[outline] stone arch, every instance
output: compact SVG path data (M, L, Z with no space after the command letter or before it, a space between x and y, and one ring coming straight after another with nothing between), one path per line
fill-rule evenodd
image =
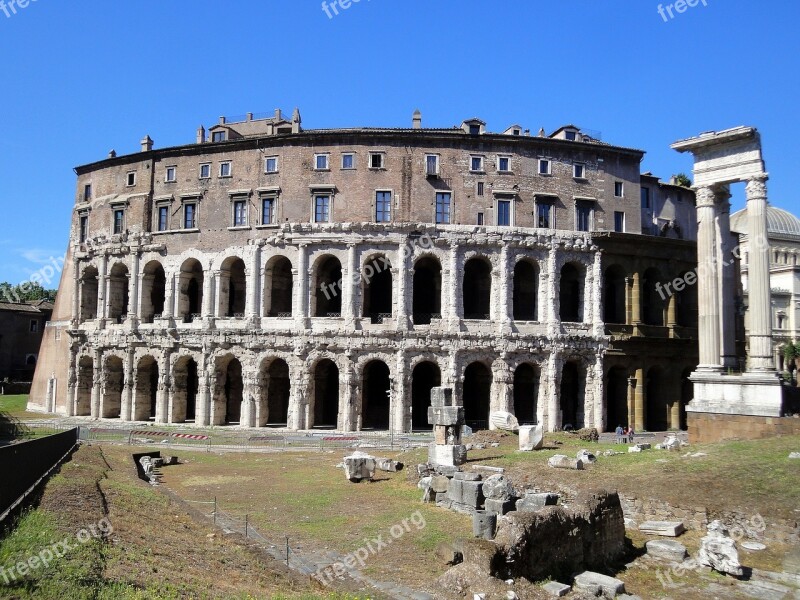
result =
M579 263L573 262L568 262L561 268L559 286L559 314L561 322L584 322L585 305L585 288L586 270L584 266Z
M342 266L338 257L328 254L324 254L317 259L312 270L312 288L311 297L312 301L311 314L315 317L324 317L341 316L343 287L342 280Z
M621 366L614 366L609 369L606 379L605 387L606 423L606 431L614 432L618 426L627 427L630 423L630 416L628 412L628 406L629 380L627 369Z
M389 430L391 417L391 372L389 367L383 360L373 359L364 365L361 378L361 429L382 430Z
M199 386L199 369L197 360L191 355L181 355L176 359L172 368L172 402L170 418L171 423L191 422L196 421L197 405Z
M441 263L437 257L428 254L421 256L414 264L413 281L412 311L414 324L430 324L432 318L441 318L442 306L442 268Z
M260 404L261 408L257 422L258 426L288 426L289 407L291 392L291 380L289 364L283 358L273 357L262 361L260 372L260 389L261 393Z
M241 424L242 410L242 404L244 397L243 363L233 354L229 353L217 357L215 361L215 368L216 376L214 401L215 405L215 421L219 424Z
M102 387L101 410L101 418L113 418L117 419L121 417L122 399L122 393L124 385L124 364L121 357L114 355L110 355L105 358L103 372L104 383Z
M310 393L309 422L308 427L334 428L338 427L339 409L339 368L333 359L325 357L314 363L312 370L312 389Z
M642 320L644 324L655 326L665 326L665 320L666 297L664 292L663 281L660 271L654 267L646 269L642 277L641 291L642 301Z
M464 267L462 285L462 300L464 319L470 319L488 320L491 318L492 266L491 262L488 258L481 256L476 256L466 261Z
M664 368L659 366L653 366L647 371L646 380L646 399L647 403L645 429L649 431L663 431L668 429L670 420L669 393L670 388L666 372Z
M166 292L166 276L165 269L159 260L151 260L144 267L142 281L140 316L141 320L146 323L152 323L157 315L163 315L165 306Z
M202 265L196 258L187 258L180 267L178 286L178 317L185 322L191 322L195 315L201 314L203 303L203 296L204 274Z
M391 318L393 311L393 287L392 266L386 254L379 253L369 257L365 260L361 270L362 292L362 317L370 319L372 323L381 323L384 317Z
M540 274L540 267L535 260L528 258L523 258L515 264L513 278L513 319L520 321L539 321L539 308L538 301Z
M137 421L147 421L155 418L159 383L159 370L158 361L152 355L145 355L138 360L135 375L134 402L133 419Z
M247 280L245 263L239 256L232 256L225 259L220 267L219 276L221 280L219 287L220 295L217 308L219 316L231 318L235 317L240 318L244 317L247 293Z
M603 300L604 322L612 324L625 324L627 307L626 302L626 274L623 268L617 263L606 268L603 280Z
M475 430L488 428L489 424L490 404L490 397L492 381L492 370L481 361L476 361L469 364L464 371L463 384L463 403L465 411L465 423Z
M586 381L586 372L578 360L573 359L565 361L562 371L560 390L560 406L562 417L561 421L563 429L569 426L575 429L580 429L584 427L584 400Z
M264 314L268 317L291 317L293 310L293 281L292 264L289 258L283 255L278 255L270 258L265 267L264 288Z
M123 322L127 316L129 309L129 281L130 275L127 265L121 262L116 262L110 270L108 285L109 294L106 300L108 318L113 322Z
M95 266L91 265L85 268L82 272L80 282L80 321L95 320L98 316L98 271Z
M76 397L75 416L90 416L92 408L91 404L92 396L92 391L94 384L94 360L89 356L81 356L78 360L77 366Z
M538 366L525 362L517 366L514 371L513 384L513 395L514 413L520 424L538 424L538 399L539 395L541 374Z
M442 379L440 365L430 360L420 360L412 369L411 391L412 395L412 430L432 430L432 425L428 423L428 407L430 407L430 393L432 388L441 386Z

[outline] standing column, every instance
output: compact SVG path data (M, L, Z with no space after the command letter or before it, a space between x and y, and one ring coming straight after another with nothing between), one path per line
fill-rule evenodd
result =
M513 374L509 365L504 357L505 353L501 353L501 357L496 360L492 366L492 375L493 379L491 387L490 410L490 414L495 411L514 412L513 401ZM490 429L497 429L490 421L489 426Z
M104 254L101 260L101 266L98 281L98 305L97 316L101 328L105 327L105 320L108 314L108 310L107 301L109 297L107 270L108 262L108 256Z
M715 190L717 211L716 229L717 241L719 298L721 302L720 309L720 327L721 353L720 362L725 369L738 367L735 346L735 283L733 263L733 251L735 246L730 233L730 194L729 189L726 185Z
M497 276L494 269L492 273L492 286L499 285L499 295L496 291L491 297L500 299L493 313L493 318L497 319L498 324L501 331L510 331L512 316L510 309L511 300L509 278L509 259L508 246L504 243L501 249Z
M669 296L668 300L667 313L667 325L670 331L670 336L674 337L675 333L674 331L677 325L677 295L673 293Z
M604 387L603 372L603 355L601 350L598 350L593 367L593 399L592 410L593 414L591 420L592 426L597 428L599 432L605 431L606 425L607 415L604 409L603 394Z
M294 318L299 328L307 328L309 285L308 248L307 244L300 244L298 254L298 267L296 273L293 273L295 292L296 295L294 305Z
M209 269L203 271L203 290L202 313L204 319L211 319L214 315L214 297L215 283L213 270Z
M247 318L252 321L256 320L262 313L262 304L261 293L262 287L261 283L262 279L261 258L261 246L256 244L251 258L250 267L248 277L249 288L247 292L246 305L245 313Z
M556 351L552 351L548 359L547 370L547 376L548 396L547 398L548 410L546 430L552 432L559 431L561 427L561 415L559 403L560 397L561 367L562 361Z
M410 387L408 380L408 372L404 352L401 350L397 352L395 377L391 384L390 409L392 416L392 422L389 427L396 433L400 433L411 431L411 414Z
M409 321L407 292L408 288L408 277L413 275L412 269L410 265L410 247L406 245L401 245L399 256L398 268L392 270L393 275L397 282L397 313L395 317L397 325L397 330L402 331L409 329Z
M358 267L357 246L353 243L348 244L347 263L340 289L333 289L332 293L342 293L342 315L345 319L346 327L353 327L357 316L356 307L356 301L360 279L358 275L359 271Z
M637 384L636 371L634 371L634 376L628 378L627 406L628 410L627 420L624 424L626 427L635 422L636 414L636 401L635 397Z
M594 254L594 260L592 270L593 277L592 286L592 320L594 333L595 337L604 335L603 311L602 282L602 256L600 250L596 250Z
M159 370L159 378L157 395L156 400L156 409L155 422L159 424L163 424L168 422L169 390L171 387L170 357L170 352L165 350Z
M97 349L94 354L93 385L91 395L91 417L95 419L101 418L100 417L102 391L103 373L102 352Z
M164 309L162 314L162 318L167 319L171 319L176 315L177 311L175 306L177 302L176 297L177 282L179 282L179 274L175 274L165 273L165 296Z
M632 292L634 283L634 278L629 276L625 278L625 317L627 325L633 325L633 296Z
M645 426L645 416L646 396L644 376L644 370L640 368L636 370L634 397L634 415L630 422L632 422L636 433L643 431Z
M212 303L212 315L216 317L221 318L225 316L226 311L221 305L223 276L221 270L214 270L213 273L214 285L213 287L214 291Z
M543 282L546 286L547 294L546 319L548 334L551 337L557 335L560 331L560 320L559 310L560 294L559 275L557 272L557 246L554 242L549 250L547 265L547 279L543 278ZM551 427L550 431L557 431ZM553 415L549 416L552 420Z
M749 308L749 363L748 370L757 372L774 371L774 364L772 354L772 329L771 292L769 268L769 242L767 230L767 201L766 182L768 178L766 173L749 180L746 187L749 249L749 269L748 286Z
M698 370L711 371L721 371L720 359L721 353L720 334L719 287L716 283L718 280L716 246L716 217L717 209L715 204L716 196L715 191L709 187L702 187L697 190L698 254L698 276L712 283L698 286L699 352L699 361Z
M357 431L361 429L363 408L358 401L361 390L359 388L354 371L354 365L351 357L345 354L344 359L345 364L340 375L340 382L339 407L337 425L337 429L341 431Z
M632 284L630 293L631 307L631 323L634 327L634 331L638 334L642 322L641 317L641 277L638 270L633 273L632 280Z
M132 258L132 267L129 276L129 301L128 320L133 324L139 315L141 305L139 301L139 290L140 276L139 272L140 264L140 256L138 251L134 251Z
M458 328L463 315L462 304L460 300L462 293L459 274L459 248L458 244L452 244L450 250L449 271L448 280L449 278L448 313L447 317L450 323L451 328Z
M70 346L70 353L68 375L68 385L67 398L65 408L65 416L70 417L75 415L76 411L79 387L78 380L77 348L74 346Z
M133 397L135 388L134 375L134 350L129 350L126 356L126 360L124 366L124 380L121 398L121 407L120 416L122 421L131 421L133 412Z

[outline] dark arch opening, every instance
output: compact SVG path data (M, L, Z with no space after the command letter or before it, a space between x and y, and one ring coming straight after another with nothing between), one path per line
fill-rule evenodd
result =
M580 386L581 382L580 371L577 363L570 361L563 366L560 390L560 405L562 413L562 428L568 425L575 429L579 429L583 427L583 421L580 408Z
M575 265L568 263L561 269L560 284L560 301L559 308L560 320L563 322L583 322L582 276L582 271L578 269Z
M141 421L147 421L155 418L157 400L159 371L156 359L151 356L145 356L139 360L137 366L135 396L135 407L134 420Z
M316 271L314 297L315 301L314 317L326 317L341 316L342 274L341 262L335 257L329 256L318 261Z
M123 322L127 316L129 309L129 270L124 264L118 263L113 266L109 275L109 296L106 301L108 306L108 318L113 322Z
M151 261L144 267L142 282L142 305L140 312L142 321L146 323L152 323L156 315L163 315L166 295L166 277L164 267L157 261Z
M606 422L606 431L612 432L616 430L617 426L627 427L629 425L628 402L628 375L627 371L624 367L616 366L610 369L608 374L606 386L606 409L607 413Z
M698 285L687 285L684 289L676 293L676 318L678 326L689 327L698 327ZM680 279L685 279L687 274L685 272L681 274Z
M540 380L540 375L538 369L528 364L522 364L515 369L514 378L514 405L515 415L520 424L534 424L538 423L537 411Z
M363 317L370 318L372 323L382 323L384 318L391 318L392 312L392 280L391 265L385 257L379 256L366 263L362 269L363 291Z
M666 297L663 286L660 286L661 280L660 272L654 268L650 268L645 271L642 280L642 315L643 321L646 325L661 326L665 325L664 315L664 311L666 304ZM657 290L662 289L661 293Z
M82 321L93 320L97 318L98 300L98 270L94 267L87 267L83 272L80 283L81 287L80 306L80 316Z
M244 316L246 305L246 296L247 292L245 263L239 258L230 258L224 261L221 269L220 276L222 280L220 299L220 315L227 317L231 317Z
M124 383L124 369L122 359L115 356L109 356L105 363L105 383L103 387L102 410L102 418L121 418L122 394Z
M391 385L389 368L383 361L374 360L365 366L362 387L362 429L383 430L388 430L390 426L390 398L389 393Z
M441 288L442 284L441 265L437 259L427 256L417 261L414 267L413 284L413 318L414 324L430 324L432 318L441 318Z
M606 269L603 284L603 299L604 321L611 324L626 324L626 276L624 270L618 265L612 265Z
M75 410L76 416L91 416L91 399L94 377L94 365L92 357L82 356L78 363L77 400Z
M483 258L474 258L467 261L464 267L463 290L463 306L465 319L489 320L490 316L491 290L491 264Z
M173 409L172 422L177 423L196 420L196 405L199 383L197 362L193 358L184 356L177 361L173 370Z
M412 372L412 429L425 431L432 430L432 425L428 423L428 408L431 406L430 399L431 388L441 386L441 374L439 366L435 363L428 361L424 361L415 366Z
M670 417L669 413L668 390L666 389L667 383L664 371L659 367L651 367L647 373L646 396L647 403L645 428L649 431L666 431L668 427Z
M282 425L284 426L288 424L288 414L291 386L289 368L287 363L282 359L274 359L267 370L268 381L267 388L267 398L268 402L267 407L268 412L267 425Z
M339 400L339 370L335 363L328 359L323 359L316 365L314 380L314 418L313 427L337 428L338 424Z
M490 398L492 378L491 371L483 364L479 362L473 362L465 369L463 388L463 399L466 424L476 430L488 428L490 411Z
M265 279L267 288L265 294L268 304L265 315L272 317L291 317L293 308L293 279L291 262L285 257L280 256L272 260L266 270L266 275Z
M191 322L195 315L199 315L202 309L203 289L204 276L201 264L196 259L190 259L182 264L179 280L179 307L178 316L185 322Z
M513 288L513 314L514 320L530 321L534 321L538 320L538 304L537 300L539 284L539 270L538 266L527 260L522 260L516 264L514 271Z
M237 424L241 422L241 406L243 398L243 386L242 367L241 363L238 359L234 358L228 362L226 369L224 387L226 416L224 421L228 424Z
M694 369L688 368L682 372L681 387L681 395L678 427L684 431L688 430L688 425L687 406L693 399L693 383L689 378Z

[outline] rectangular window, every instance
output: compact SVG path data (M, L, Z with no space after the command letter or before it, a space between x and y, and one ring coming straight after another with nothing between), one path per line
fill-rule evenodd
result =
M391 222L391 209L392 193L389 191L378 191L376 194L376 222Z
M224 178L232 176L232 164L229 160L228 161L220 163L219 177Z
M539 159L539 169L538 171L540 175L551 175L551 161L547 159Z
M432 155L428 154L430 155L426 155L426 176L439 176L439 155Z
M510 226L511 222L511 200L497 200L497 226Z
M168 218L169 214L169 206L159 206L158 209L158 216L157 231L167 231L169 228Z
M319 223L330 222L330 196L326 195L315 196L315 209L314 218L315 222Z
M480 133L480 125L476 125L473 124L469 125L469 134L472 135L479 135Z
M29 330L32 334L38 332L39 328L39 322L36 320L31 320L30 323Z
M221 142L226 140L226 132L224 131L217 131L212 133L212 141L215 142Z
M329 170L329 155L325 154L316 154L315 157L315 170Z
M184 205L184 229L196 229L196 219L197 205L194 203L188 203Z
M615 181L614 188L614 196L617 197L623 197L624 193L624 187L623 182L619 181Z
M451 198L452 196L450 192L440 192L436 194L436 224L449 224L451 215Z
M91 200L92 194L92 188L91 184L86 184L84 187L83 201L87 201Z
M124 216L125 212L124 209L114 209L113 214L113 234L122 234L124 227Z
M207 179L211 177L211 166L210 162L205 164L201 164L199 170L199 179Z
M477 196L484 196L485 185L484 182L478 182L477 185Z
M546 201L537 203L537 227L548 229L552 228L551 212L552 204Z
M278 157L267 157L265 160L265 173L278 173Z
M233 227L246 226L247 224L247 200L235 200L233 203Z
M577 179L585 179L585 165L582 163L575 163L573 166L573 177Z
M170 166L166 168L165 178L165 182L177 182L177 167L173 166Z
M614 211L614 231L620 233L625 231L625 213L621 211Z
M511 161L510 157L504 156L498 156L498 163L497 170L500 172L511 172Z
M262 225L274 224L275 214L275 209L276 199L273 197L262 198L262 219L261 221Z
M79 218L79 229L80 243L86 242L88 235L88 215L81 215Z
M355 169L355 155L351 153L347 153L342 155L342 169L346 170Z
M478 212L477 215L477 225L481 226L484 225L484 213L482 212Z
M385 157L384 153L370 153L370 169L383 169L385 161L384 159Z
M571 130L567 130L565 133L565 139L571 141L575 141L576 139L576 132Z
M136 172L128 172L126 180L126 184L129 188L136 185Z
M470 160L470 170L473 172L484 172L484 158L481 156L472 156Z
M591 230L592 226L593 202L582 200L576 200L576 230L587 232Z
M641 208L646 209L651 209L650 198L650 192L649 188L641 187Z

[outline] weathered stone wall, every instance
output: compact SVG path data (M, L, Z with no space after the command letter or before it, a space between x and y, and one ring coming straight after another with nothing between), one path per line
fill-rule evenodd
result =
M735 439L759 439L785 435L800 435L800 417L766 417L689 412L689 439L690 443L707 443Z

